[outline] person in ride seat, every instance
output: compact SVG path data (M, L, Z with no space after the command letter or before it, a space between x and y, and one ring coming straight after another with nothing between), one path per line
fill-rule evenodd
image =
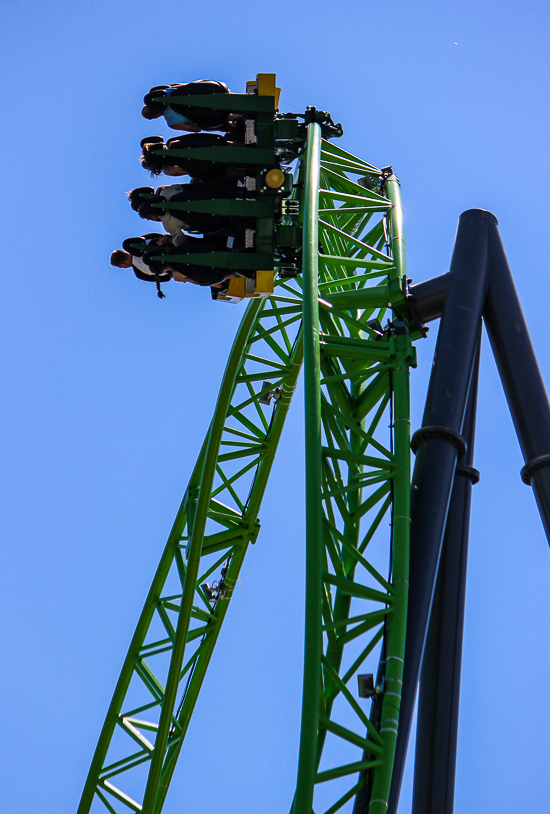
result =
M171 194L175 194L181 190L178 189L167 193L166 197L155 193L155 190L151 187L142 187L131 190L128 194L128 199L132 208L137 212L145 219L162 223L166 231L170 234L175 245L185 242L184 230L192 230L191 224L181 219L181 215L187 214L179 211L180 218L176 217L170 212L166 210L156 209L148 205L150 201L159 202L168 200ZM174 185L172 186L179 187L184 185ZM143 212L140 211L143 206Z
M161 282L169 281L172 277L172 274L168 267L155 273L145 263L141 257L134 256L128 252L121 249L117 249L112 252L110 256L110 265L114 267L123 268L132 268L137 278L142 280L155 282L158 278Z
M165 144L160 136L145 137L141 143L142 148L141 163L143 168L150 171L152 175L158 175L162 173L173 177L188 175L195 179L207 182L216 182L233 180L244 178L246 171L230 164L189 157L170 156L167 150L203 148L233 146L233 142L229 141L227 136L224 137L213 133L187 133L189 134L169 139Z
M163 282L171 279L171 271L167 268L158 268L153 272L144 261L143 256L149 249L156 248L160 249L172 244L172 239L168 234L154 233L149 233L138 237L125 239L122 244L123 248L113 251L110 256L110 265L119 268L133 268L134 272L139 279L153 282L159 276Z
M224 251L226 247L226 236L211 236L207 238L196 238L187 236L184 246L173 246L153 247L144 254L144 260L152 270L168 267L172 273L173 279L180 281L190 281L202 286L222 286L225 280L235 275L231 269L184 263L177 259L178 255L190 255ZM162 260L156 258L163 256Z
M154 282L157 288L157 294L161 299L165 296L162 292L160 286L161 282L168 282L173 276L170 268L165 264L158 264L156 269L152 270L142 257L143 249L156 245L160 250L164 243L172 239L167 235L160 235L155 233L142 236L141 238L130 238L123 242L123 249L117 249L110 254L110 265L119 268L132 268L136 277L140 280ZM138 249L134 244L142 244Z
M144 106L141 112L144 118L151 120L164 116L167 124L171 129L193 132L197 132L201 130L226 130L235 128L233 121L243 119L242 115L236 114L231 114L227 111L206 108L190 105L187 99L184 103L178 102L178 96L191 95L230 94L229 88L224 83L210 80L197 80L186 83L178 83L167 86L163 85L153 87L144 97ZM163 102L154 102L155 98L161 98Z
M155 193L152 187L144 187L131 190L127 195L133 209L144 219L161 222L174 239L174 244L178 246L181 241L180 234L185 231L205 234L219 230L234 219L229 216L198 212L186 212L177 208L161 209L153 205L161 202L180 203L226 199L233 200L245 198L245 188L236 186L218 187L205 184L173 184L158 187Z
M169 281L173 279L179 282L199 283L193 280L180 271L173 271L168 264L157 261L149 265L143 255L154 248L157 252L157 256L173 248L170 236L157 233L150 233L140 237L128 238L123 241L123 249L114 250L110 257L110 265L119 268L132 268L136 277L141 280L155 282L157 286L157 293L160 298L165 298L160 288L160 283Z

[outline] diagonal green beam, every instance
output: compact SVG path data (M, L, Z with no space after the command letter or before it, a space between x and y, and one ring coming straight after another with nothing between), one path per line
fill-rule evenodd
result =
M302 714L297 783L294 805L294 814L311 814L316 770L316 759L320 697L320 678L322 653L323 537L321 492L322 482L319 323L318 286L318 198L320 171L321 128L317 123L308 124L308 132L304 205L303 264L304 297L303 314L304 356L304 388L307 419L305 423L306 483L306 595L304 668Z

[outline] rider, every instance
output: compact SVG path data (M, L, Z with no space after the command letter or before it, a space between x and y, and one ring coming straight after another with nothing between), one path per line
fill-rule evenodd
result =
M132 208L136 211L145 219L162 223L166 231L171 235L174 245L179 245L185 241L184 230L191 230L191 224L186 222L175 216L167 210L156 209L150 206L150 202L160 202L165 201L177 193L182 185L172 185L177 188L171 191L169 187L165 187L169 192L163 196L156 194L152 187L142 187L131 190L128 194L128 199ZM179 212L180 216L184 213Z
M141 111L144 118L151 120L164 116L167 123L172 129L194 132L202 130L224 130L229 126L230 116L229 112L190 105L187 99L184 104L177 102L178 97L184 95L197 95L226 94L230 93L228 86L221 82L209 80L198 80L191 82L157 86L153 87L144 97L144 106ZM154 98L163 98L164 102L153 102Z
M165 145L159 136L145 137L141 143L142 148L141 165L153 175L165 174L171 176L190 175L193 179L216 182L224 180L243 178L246 174L244 169L237 168L230 164L190 157L174 156L164 151L173 150L229 147L234 145L227 138L213 133L187 133L189 134L169 139Z
M171 271L174 279L179 280L183 277L202 286L215 286L220 287L225 280L235 275L230 269L184 263L175 257L179 255L203 254L222 251L226 248L226 236L211 236L207 238L197 238L186 236L185 245L179 247L167 245L163 247L154 247L144 253L144 260L152 270L168 267ZM155 260L162 255L163 260Z
M164 209L153 206L157 203L186 203L227 199L232 200L245 198L245 188L236 186L227 186L215 187L210 184L175 184L157 187L156 194L152 187L142 187L129 191L128 196L131 206L144 219L162 222L165 229L173 236L175 245L181 243L180 232L186 231L204 234L219 230L235 219L231 216L213 214L206 212L187 212L176 207Z
M137 278L146 281L157 282L157 290L159 282L166 282L172 279L181 282L189 282L203 286L221 287L226 279L235 275L228 269L216 268L194 264L187 264L167 256L171 255L178 256L199 253L209 253L225 249L226 236L214 236L205 239L185 236L185 248L174 246L170 236L157 233L152 233L134 238L127 238L123 243L123 249L117 249L110 255L110 265L119 268L132 268Z
M168 265L158 265L154 272L143 259L144 250L156 247L167 247L171 242L171 237L157 233L150 233L138 238L129 238L123 242L123 249L117 249L110 254L110 265L119 268L132 268L136 277L141 280L156 282L166 282L173 278L172 272Z

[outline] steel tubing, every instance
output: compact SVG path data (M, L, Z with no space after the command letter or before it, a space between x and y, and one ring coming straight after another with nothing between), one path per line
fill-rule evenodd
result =
M489 288L484 311L485 323L525 463L524 480L532 486L547 538L550 543L550 469L548 465L550 453L550 407L545 389L497 226L493 225L489 231Z
M480 343L479 342L462 431L467 447L466 455L456 468L438 572L420 678L412 814L453 814L463 631L472 485L479 476L472 467L477 399ZM481 340L481 323L478 334Z
M388 813L396 814L415 701L417 685L435 584L453 479L458 456L457 436L461 430L478 338L478 330L487 288L488 228L497 221L493 214L482 210L468 210L460 216L451 265L451 279L440 327L422 426L423 435L418 447L411 488L411 534L409 598L401 709ZM446 437L440 428L445 428L450 431Z
M484 320L526 466L522 471L523 480L532 486L547 538L550 543L550 470L548 466L550 453L550 406L496 222L489 227L488 273L489 285L483 313ZM449 287L450 275L446 274L411 287L415 310L423 323L435 320L442 314Z
M311 814L314 782L317 766L317 739L320 698L320 678L322 651L322 594L323 554L322 509L321 408L318 288L318 262L319 248L318 225L318 199L320 172L321 128L317 123L308 124L307 159L305 185L303 254L303 320L305 413L306 505L306 586L305 641L302 716L297 783L294 807L295 814Z
M432 321L441 317L448 290L451 280L450 272L428 280L410 287L410 294L412 295L415 312L420 320L424 323Z

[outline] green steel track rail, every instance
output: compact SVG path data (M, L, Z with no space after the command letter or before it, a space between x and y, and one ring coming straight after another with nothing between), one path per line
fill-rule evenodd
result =
M301 739L294 814L311 814L312 810L333 814L362 793L372 814L384 814L387 807L398 721L405 638L408 578L410 468L409 369L415 357L405 324L382 331L379 327L387 307L403 310L402 292L405 274L405 248L399 183L393 174L386 179L382 189L370 189L350 179L351 174L378 180L380 171L321 139L319 125L310 125L303 218L304 226L303 284L306 421L306 605L304 687ZM371 703L358 697L357 675L365 670L377 676L378 692Z
M302 362L305 354L307 542L304 696L297 786L293 804L294 814L333 813L351 804L358 791L368 796L371 814L385 814L397 728L405 636L408 566L410 465L408 375L415 355L406 329L379 328L385 316L407 314L403 292L405 265L402 209L398 180L392 175L380 187L378 169L322 139L319 125L308 126L308 145L298 175L304 232L303 277L279 283L273 298L251 300L235 338L224 375L214 415L148 595L111 701L77 813L92 811L160 813L192 715L249 543L254 543L259 531L259 511ZM373 700L358 697L356 677L359 671L375 673L379 690ZM372 178L372 184L358 183L352 176Z
M95 796L107 811L160 812L199 692L249 544L255 542L259 530L258 513L302 361L302 344L298 334L301 318L301 301L295 294L250 302L233 344L211 425L180 507L134 635L111 702L78 810L79 814L89 811ZM261 405L260 399L280 387L275 406ZM217 575L214 593L209 597L201 586ZM271 381L270 387L262 389L263 381Z

